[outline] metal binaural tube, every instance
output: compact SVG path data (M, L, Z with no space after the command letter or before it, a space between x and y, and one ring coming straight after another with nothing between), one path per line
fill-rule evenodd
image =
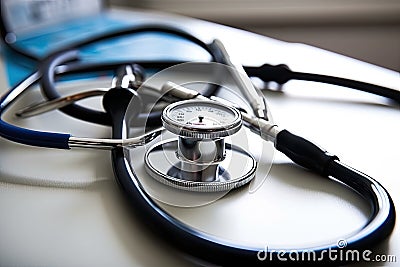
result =
M225 64L233 68L236 71L231 71L233 78L240 89L242 93L252 108L254 113L258 118L262 118L268 121L268 114L266 104L262 95L259 91L256 90L248 77L242 65L238 63L233 62L227 51L225 47L221 41L216 38L211 45L217 46L219 51L221 51L223 58Z

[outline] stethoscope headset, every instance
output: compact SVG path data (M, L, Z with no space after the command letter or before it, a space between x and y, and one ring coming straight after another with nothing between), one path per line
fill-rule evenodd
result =
M330 264L337 265L347 263L347 259L330 260L324 252L330 249L354 250L367 249L385 239L391 232L395 224L395 209L391 198L386 190L374 179L340 162L338 158L308 141L285 130L275 131L274 142L276 149L282 152L296 163L325 177L332 177L363 197L370 208L370 216L367 224L360 230L347 238L347 247L341 248L337 243L325 244L319 246L290 249L290 251L312 251L321 260L315 261L305 258L295 261L279 261L277 253L281 250L271 248L266 257L269 261L259 261L258 254L263 248L249 247L231 243L196 229L176 219L160 207L144 189L129 168L123 148L126 145L139 145L149 142L159 135L159 129L135 138L126 139L124 127L125 113L129 104L135 106L130 115L133 122L141 126L145 122L148 127L161 125L161 112L146 113L141 111L142 102L147 96L139 94L133 90L121 90L118 85L104 94L103 101L105 112L97 111L72 103L59 110L73 117L90 122L112 126L112 139L95 139L74 137L68 134L40 132L17 127L0 119L0 136L18 143L34 146L67 149L74 147L93 147L110 148L115 178L131 204L135 213L150 228L179 250L203 261L226 266L287 265L300 264L313 265ZM221 50L214 43L208 44L181 30L161 25L144 25L103 35L77 43L62 51L55 52L41 60L10 43L6 43L8 49L35 61L40 61L40 68L5 94L0 100L0 116L4 113L19 96L34 84L40 83L44 96L50 100L57 100L60 96L55 87L55 78L72 73L104 71L114 71L128 64L137 77L143 77L143 68L163 69L181 62L136 62L136 66L129 62L103 63L87 63L80 60L78 48L102 40L132 34L147 32L161 32L177 36L192 42L209 52L214 62L225 63ZM352 80L322 75L294 72L284 65L271 66L267 64L260 67L243 67L248 75L258 77L265 81L272 81L282 84L294 79L328 83L351 88L383 96L400 102L400 93L396 90ZM209 86L200 93L205 97L209 97L217 90L216 86ZM3 41L9 33L3 25Z

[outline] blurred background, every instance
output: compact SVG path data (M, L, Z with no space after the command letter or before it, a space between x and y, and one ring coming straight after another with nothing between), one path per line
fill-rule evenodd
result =
M174 13L202 19L244 29L281 40L308 44L355 58L394 70L400 71L400 0L338 0L334 1L328 0L251 0L247 1L239 0L134 0L109 0L110 4L114 6L130 7Z

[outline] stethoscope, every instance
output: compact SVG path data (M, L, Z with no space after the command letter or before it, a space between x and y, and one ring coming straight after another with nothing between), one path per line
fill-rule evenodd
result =
M304 264L345 264L350 259L345 258L332 261L325 252L333 249L345 251L367 249L385 239L391 232L395 223L395 208L387 191L374 179L340 162L338 158L301 137L280 129L269 120L267 107L260 91L251 84L247 76L256 76L266 81L274 81L282 84L291 79L309 80L336 84L400 100L400 94L395 90L351 80L320 75L293 72L286 65L253 67L242 67L232 63L222 43L216 40L209 45L181 30L158 25L138 27L93 38L64 51L56 52L44 59L40 69L3 95L0 102L1 116L26 91L39 81L44 95L50 100L22 111L21 115L57 108L69 115L87 121L112 126L112 139L99 139L73 136L69 134L36 131L18 127L0 119L0 135L8 140L27 145L62 149L81 148L92 148L111 149L113 167L116 179L137 215L154 231L164 237L169 244L194 257L218 265L275 265ZM234 135L244 127L258 134L261 138L274 144L275 148L285 154L296 163L325 177L332 177L362 196L370 207L370 218L364 227L346 238L347 244L345 248L334 242L313 247L303 247L289 250L298 252L311 251L319 260L314 262L312 258L302 258L298 261L280 261L278 255L282 248L270 248L265 257L267 261L260 260L259 253L263 248L246 246L232 243L194 228L180 221L161 208L143 187L135 172L133 172L124 149L150 145L145 158L148 173L160 183L182 190L208 192L227 191L247 184L254 176L258 163L250 152L224 141ZM202 67L215 66L235 81L248 105L244 107L218 96L218 91L224 91L221 85L215 82L196 90L185 85L168 82L157 88L146 85L142 67L160 69L172 66L180 62L141 62L140 66L122 62L101 64L80 62L78 51L72 49L101 40L118 36L148 31L153 32L165 32L190 40L210 53L214 65L199 63ZM62 98L56 90L55 83L56 77L78 72L93 72L105 70L117 72L112 89L88 92ZM97 111L75 104L75 100L102 94L105 112ZM239 175L232 177L232 173L224 163L234 157L248 161L248 168ZM151 157L161 151L170 153L176 162L162 170ZM154 111L142 111L145 102L161 100L175 102ZM127 125L140 126L146 131L135 137L127 138ZM166 130L176 137L152 144ZM11 44L7 44L10 49L32 58L33 56L21 51ZM167 156L165 162L170 162Z

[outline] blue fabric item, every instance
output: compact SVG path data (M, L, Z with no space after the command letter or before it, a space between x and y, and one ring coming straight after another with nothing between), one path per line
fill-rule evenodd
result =
M56 133L43 132L21 128L10 124L0 119L0 136L12 141L19 143L33 146L53 148L64 149L70 149L68 142L71 135L70 134Z
M209 56L207 52L188 41L178 37L161 33L143 33L130 36L125 36L103 41L86 46L81 49L80 58L86 62L105 62L121 60L123 62L130 60L133 62L140 60L150 61L154 60L201 61L209 61ZM144 17L139 17L135 20L130 18L110 16L106 11L94 17L81 18L66 24L58 24L40 31L36 31L19 37L18 41L14 45L23 50L29 51L38 56L43 57L58 49L68 47L68 44L99 34L133 27L139 24ZM28 60L22 57L16 58L18 55L11 53L4 48L2 52L4 55L5 63L10 86L14 86L30 73L37 68L36 63Z
M130 25L130 22L122 20L117 20L107 15L107 13L102 13L98 15L74 20L67 23L60 23L38 30L18 36L18 40L14 45L18 46L20 49L32 52L38 56L43 57L55 50L67 45L72 42L77 40L84 39L94 34L103 32L116 30ZM10 86L14 86L18 83L30 73L37 68L36 63L26 59L9 51L4 47L1 52L3 53L5 65L7 70L7 74Z

